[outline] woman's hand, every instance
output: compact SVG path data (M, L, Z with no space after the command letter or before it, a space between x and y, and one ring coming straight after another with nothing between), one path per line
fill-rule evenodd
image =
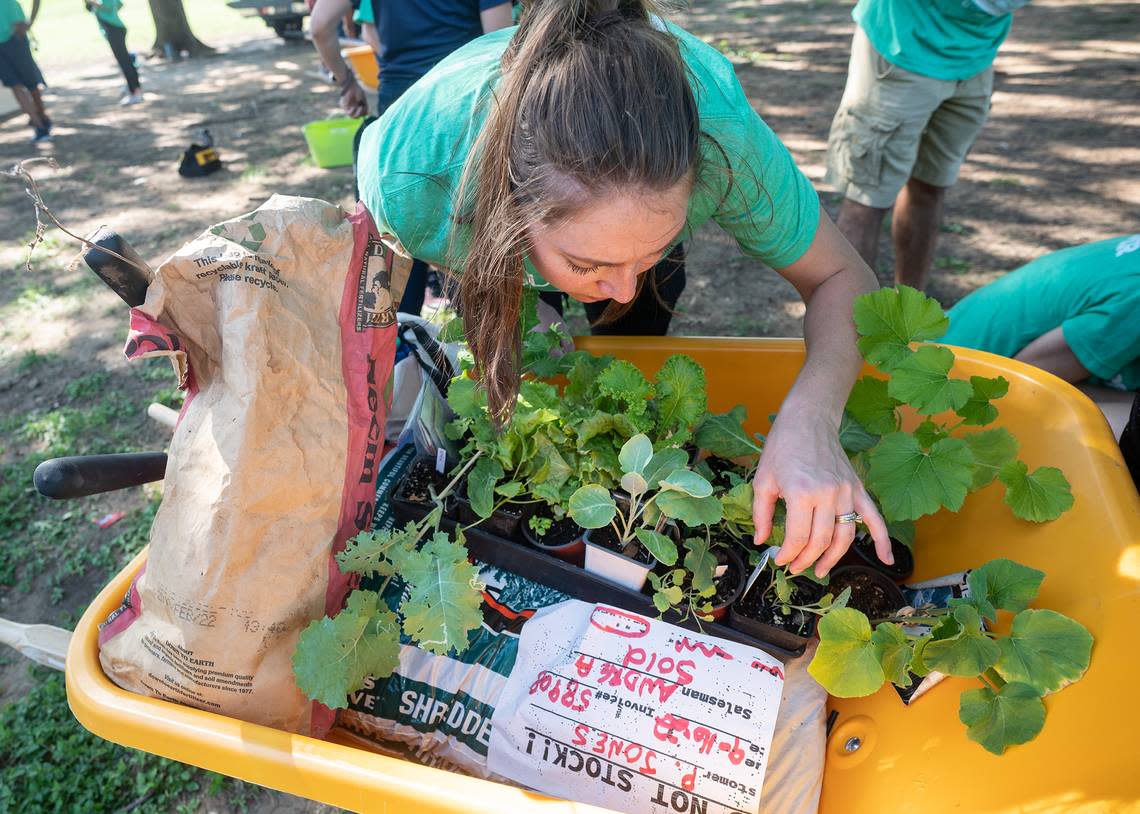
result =
M871 533L878 557L887 564L894 562L885 522L854 471L840 444L835 426L821 416L798 413L778 418L767 438L754 481L754 502L755 544L761 545L770 535L776 500L783 497L786 507L785 539L775 558L776 565L790 565L791 573L800 573L815 563L815 575L824 577L844 555L852 543L856 532L856 522L838 522L837 516L857 511Z
M852 308L855 297L878 287L874 275L821 208L817 232L807 251L796 262L778 271L797 289L807 306L804 323L806 354L803 365L769 434L754 483L755 495L753 509L757 542L762 542L769 536L776 499L784 497L787 512L785 541L775 560L780 565L791 563L791 571L799 573L815 562L817 575L825 575L851 546L857 524L838 522L838 517L854 511L861 515L874 540L877 554L884 563L893 562L886 525L855 473L840 444L838 430L844 406L862 363L857 347Z

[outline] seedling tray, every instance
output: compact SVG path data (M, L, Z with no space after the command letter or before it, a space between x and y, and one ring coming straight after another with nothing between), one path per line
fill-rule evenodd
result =
M627 589L525 544L501 537L474 527L464 531L468 550L475 559L524 576L536 582L556 589L583 601L613 605L630 611L656 617L659 613L648 595ZM703 621L671 610L659 615L667 622L692 631L756 647L782 660L801 656L805 648L791 649L752 636L723 624ZM427 515L429 510L425 507L403 501L393 503L393 512L399 522L416 521ZM441 520L441 527L453 530L458 524L446 517Z

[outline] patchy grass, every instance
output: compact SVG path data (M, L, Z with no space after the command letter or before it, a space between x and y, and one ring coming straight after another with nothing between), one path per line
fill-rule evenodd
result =
M948 271L953 274L962 274L967 273L970 269L970 262L961 258L947 256L937 257L934 264L935 269Z
M260 793L255 787L142 752L118 746L85 731L71 714L67 705L63 675L40 668L30 668L34 686L30 693L5 709L0 722L0 810L15 812L111 812L130 811L192 814L202 809L202 792L209 797L224 795L231 810L246 811L250 801Z

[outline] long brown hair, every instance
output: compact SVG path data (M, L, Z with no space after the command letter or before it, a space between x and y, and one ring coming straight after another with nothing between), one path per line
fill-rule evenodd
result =
M457 201L470 234L459 283L458 302L470 348L493 415L500 421L510 416L517 391L521 338L518 326L525 256L530 249L528 229L535 224L557 222L611 190L665 191L696 174L700 135L697 106L676 39L658 24L653 0L528 0L518 28L502 57L502 76L458 187Z

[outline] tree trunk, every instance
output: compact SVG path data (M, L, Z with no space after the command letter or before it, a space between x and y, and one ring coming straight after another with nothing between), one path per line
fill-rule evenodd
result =
M214 49L198 40L191 30L183 6L183 0L148 0L156 30L156 38L152 50L158 55L176 59L183 51L191 56L212 53Z

